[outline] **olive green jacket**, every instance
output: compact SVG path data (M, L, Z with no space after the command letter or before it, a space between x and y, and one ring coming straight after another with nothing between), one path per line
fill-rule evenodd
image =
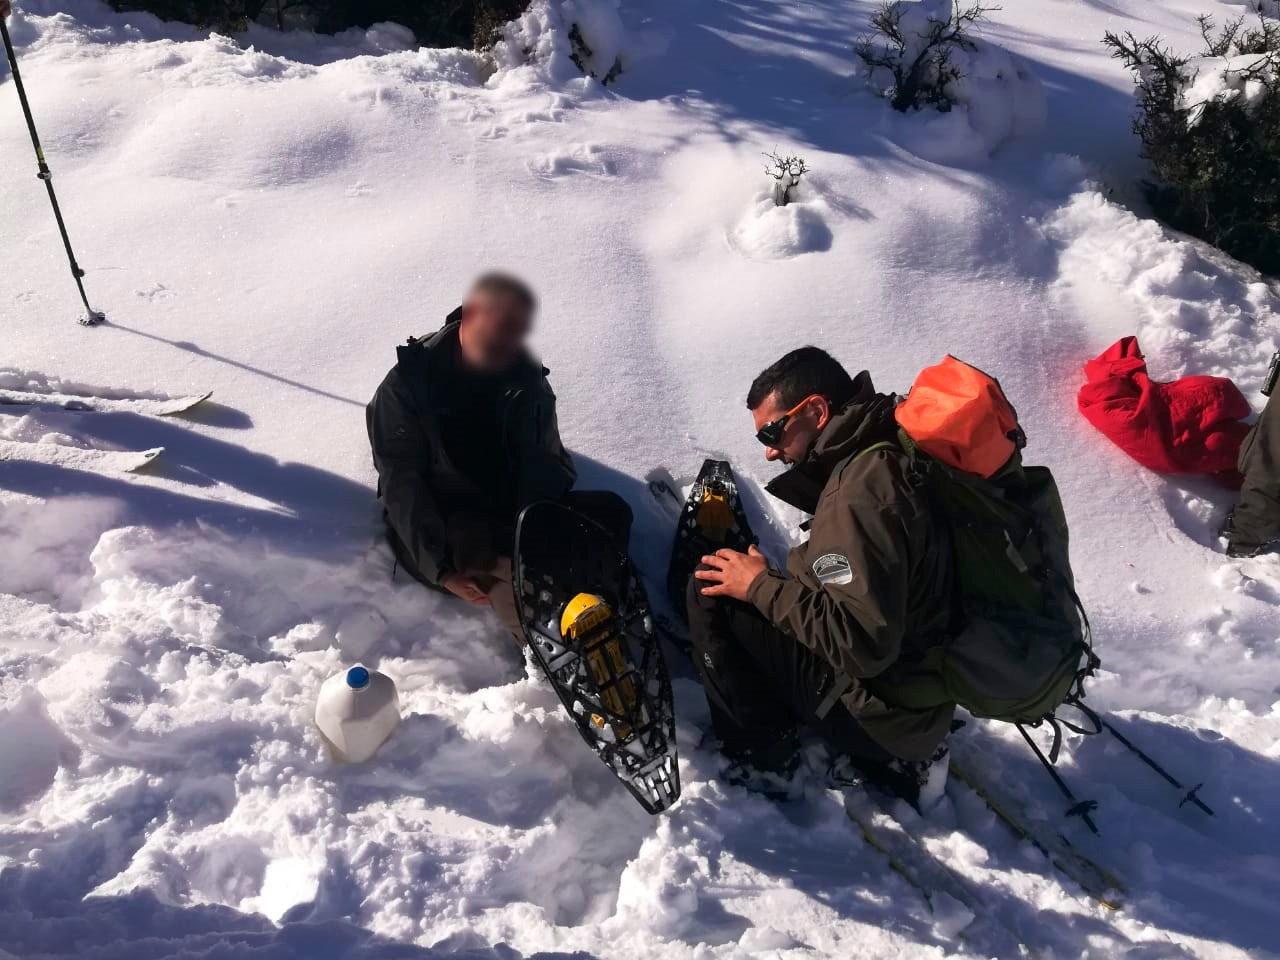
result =
M895 397L877 394L867 372L857 377L855 399L835 412L806 459L769 484L768 492L812 515L809 540L789 553L786 574L770 570L755 579L747 599L778 628L824 658L836 671L838 683L846 687L841 700L870 736L896 756L910 760L928 760L948 733L954 707L950 704L927 710L908 710L891 705L895 679L908 676L923 654L946 638L952 615L952 564L946 530L932 515L924 492L912 484L907 456L896 444Z

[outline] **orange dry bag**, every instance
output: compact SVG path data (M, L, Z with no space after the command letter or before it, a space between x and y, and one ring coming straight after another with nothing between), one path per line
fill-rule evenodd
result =
M948 354L943 362L925 369L919 374L906 400L897 407L895 415L899 425L923 452L953 468L989 479L1004 466L1018 449L1019 428L1016 413L996 379Z

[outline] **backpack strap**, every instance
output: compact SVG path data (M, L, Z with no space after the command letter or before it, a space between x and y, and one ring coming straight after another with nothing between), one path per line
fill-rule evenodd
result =
M900 443L894 441L886 440L872 444L852 454L839 463L832 472L833 477L866 455L884 449L890 449L900 452L906 452Z

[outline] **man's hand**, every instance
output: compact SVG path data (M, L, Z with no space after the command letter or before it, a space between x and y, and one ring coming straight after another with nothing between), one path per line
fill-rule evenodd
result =
M12 13L11 0L0 0L0 19L6 18Z
M479 606L492 606L487 595L472 578L458 573L451 573L440 584L448 591L466 602Z
M701 588L703 596L725 596L742 601L746 601L748 591L755 578L767 570L767 559L752 545L746 554L725 548L715 554L702 557L702 562L708 569L696 571L694 575L699 580L709 581L712 585Z

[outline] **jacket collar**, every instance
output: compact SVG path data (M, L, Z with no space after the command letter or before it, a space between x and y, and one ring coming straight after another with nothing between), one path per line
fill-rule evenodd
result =
M891 438L897 433L893 414L897 397L876 393L869 372L863 371L855 377L853 398L835 411L804 459L766 485L766 491L781 500L809 514L815 513L819 500L833 473L841 464L868 447Z
M462 309L460 305L447 315L444 325L435 332L420 338L412 338L407 345L398 348L398 358L402 363L415 357L433 374L432 381L451 372L453 353L457 349L459 328L462 320ZM512 370L502 377L511 387L518 388L538 383L550 373L549 369L544 366L530 353L525 351Z

